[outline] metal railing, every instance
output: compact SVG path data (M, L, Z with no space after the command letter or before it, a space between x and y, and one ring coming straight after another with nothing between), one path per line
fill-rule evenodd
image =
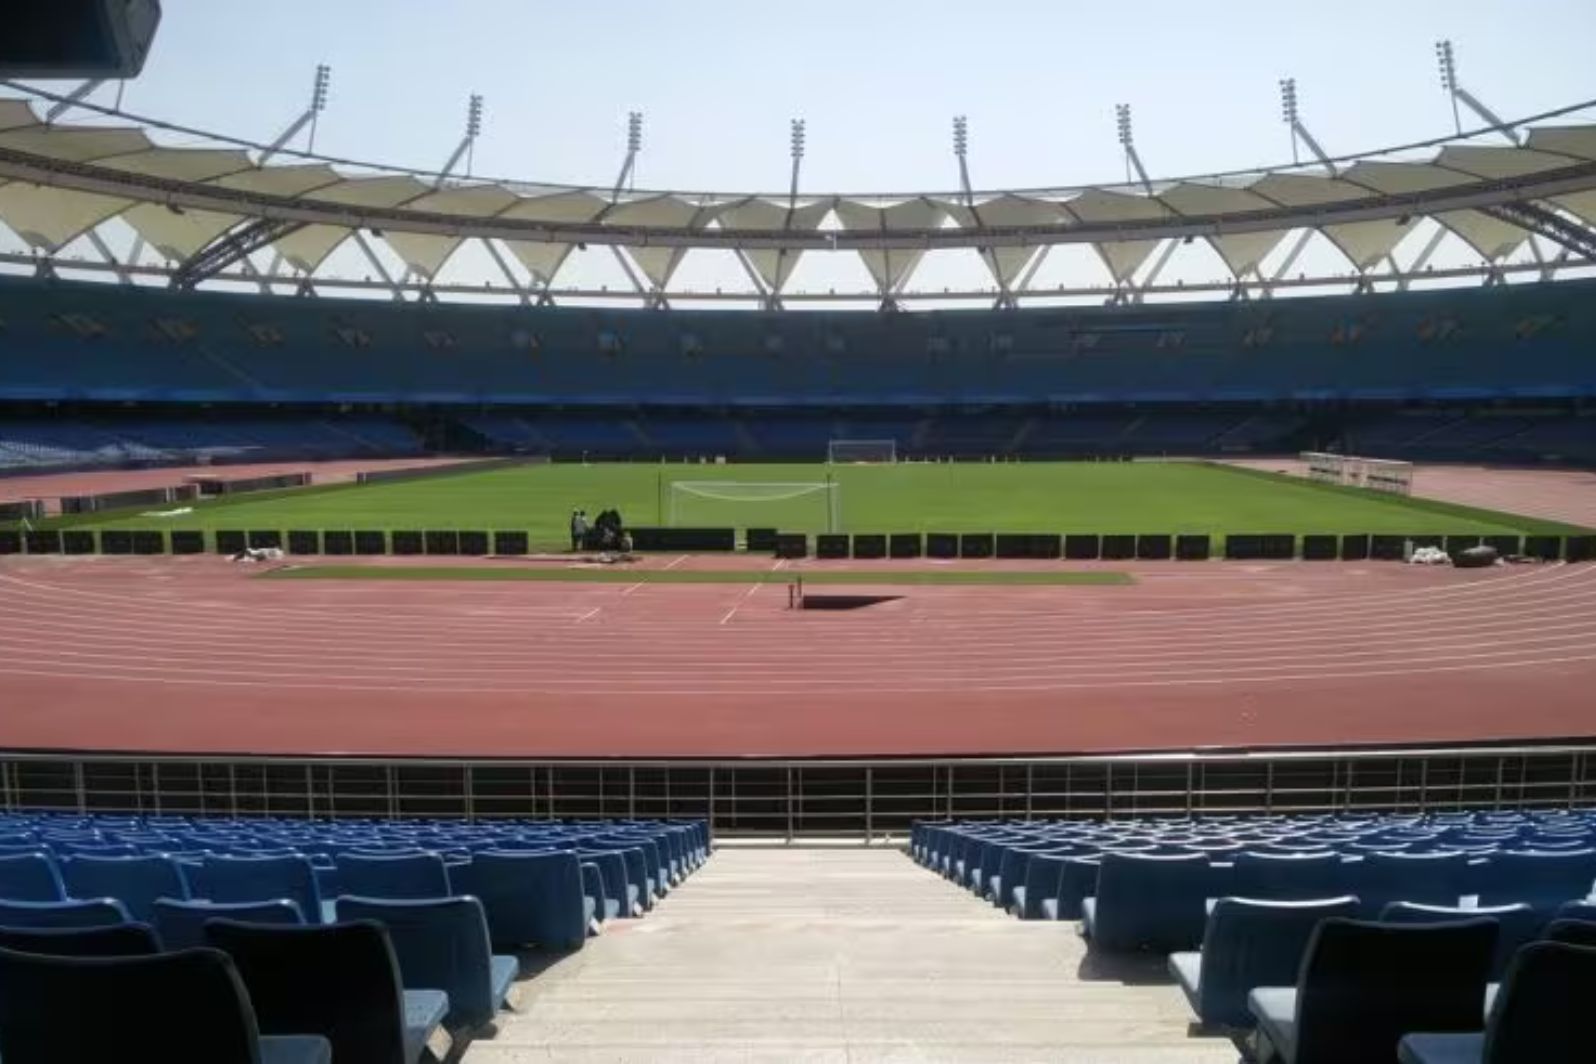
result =
M1565 744L1200 752L1112 756L799 760L641 760L635 761L226 757L0 752L0 809L171 815L392 818L429 816L459 818L706 818L717 835L777 838L854 837L868 842L900 836L918 819L1066 819L1235 814L1576 807L1596 804L1596 746Z

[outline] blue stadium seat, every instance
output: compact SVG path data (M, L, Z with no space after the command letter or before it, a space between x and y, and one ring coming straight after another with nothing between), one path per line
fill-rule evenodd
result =
M1342 857L1333 853L1270 854L1244 851L1234 856L1228 891L1238 897L1287 900L1334 897L1345 888Z
M197 870L192 891L195 897L214 902L253 902L287 898L295 902L307 923L324 922L325 915L314 869L310 861L301 855L262 857L207 856Z
M595 867L599 882L599 892L596 918L604 922L625 915L630 915L628 881L625 857L616 851L578 850L578 857L584 866L591 865Z
M333 1054L327 1040L298 1033L284 1037L262 1037L236 969L226 956L214 950L190 950L152 956L103 958L49 957L0 949L0 1056L9 1064L86 1064L91 1061L158 1060L165 1064L330 1064Z
M1085 857L1063 857L1056 894L1052 896L1043 895L1041 901L1042 917L1051 920L1077 920L1083 917L1085 901L1096 889L1100 868L1100 860L1097 856Z
M113 897L122 903L135 920L153 921L155 900L162 897L182 899L188 896L187 884L175 860L164 856L137 856L115 857L74 856L63 862L61 869L67 892L74 897Z
M1567 944L1596 947L1596 921L1565 918L1559 918L1550 922L1541 932L1541 939Z
M1356 916L1359 901L1351 895L1312 900L1283 901L1230 897L1219 898L1209 914L1200 952L1172 952L1168 967L1201 1021L1209 1026L1252 1027L1254 1020L1247 1007L1247 994L1254 987L1286 984L1295 980L1310 939L1319 922L1327 918Z
M1543 918L1536 910L1523 903L1471 908L1436 906L1405 902L1388 903L1379 916L1382 922L1403 924L1434 923L1479 918L1490 918L1498 923L1498 937L1490 971L1490 979L1499 979L1519 947L1535 938L1541 929Z
M1201 941L1206 924L1205 900L1212 894L1216 876L1205 855L1175 856L1106 854L1101 858L1095 894L1082 902L1083 930L1093 947L1113 950L1146 949L1168 952L1193 948Z
M313 1033L327 1038L337 1064L415 1064L427 1049L429 1040L449 1010L448 996L440 989L405 991L389 936L380 924L368 921L297 927L250 924L214 919L205 925L207 943L231 956L266 1033Z
M85 957L90 956L128 956L151 955L161 952L160 942L151 926L141 923L123 923L101 926L33 928L0 928L0 949L47 956Z
M1400 1037L1412 1031L1468 1032L1480 1028L1486 982L1497 933L1495 921L1477 920L1418 925L1400 925L1332 918L1320 922L1311 939L1295 986L1255 987L1248 995L1248 1007L1257 1022L1260 1058L1272 1053L1285 1064L1322 1064L1390 1060Z
M305 922L298 904L291 899L281 898L254 902L235 902L227 903L196 900L159 899L154 906L154 925L164 947L169 950L197 947L205 944L204 927L209 920L225 919L256 924L300 925Z
M436 853L415 853L392 856L380 856L346 853L335 858L339 888L342 893L370 898L417 899L449 897L452 892L444 859Z
M0 900L29 901L60 901L67 897L57 866L47 853L36 852L0 856Z
M71 928L100 927L126 923L131 920L127 909L113 898L96 898L48 902L0 901L0 928Z
M1563 903L1587 898L1596 884L1596 849L1578 849L1555 852L1503 851L1490 856L1473 878L1481 904L1504 904L1523 902L1549 914Z
M1496 1004L1482 1033L1414 1032L1404 1034L1397 1047L1400 1064L1583 1064L1596 1057L1589 1017L1590 1003L1596 999L1596 948L1552 942L1528 944L1516 954L1503 981Z
M550 949L578 949L584 944L593 915L590 899L585 896L581 868L574 852L514 853L489 850L475 854L472 863L461 871L459 889L478 898L485 908L492 941L495 945L514 946L534 944Z
M498 1009L503 1006L519 968L516 957L491 955L486 919L481 903L472 896L411 901L379 900L345 896L336 900L339 921L375 921L387 928L406 989L437 988L447 992L451 1007L444 1024L452 1029L484 1027L492 1022Z
M1349 863L1345 868L1348 891L1360 897L1366 916L1375 917L1392 901L1405 901L1455 907L1465 892L1469 873L1468 859L1465 855L1447 852L1414 854L1413 853L1365 853L1360 861Z

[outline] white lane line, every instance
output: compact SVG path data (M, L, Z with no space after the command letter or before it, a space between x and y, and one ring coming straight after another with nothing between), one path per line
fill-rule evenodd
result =
M631 595L631 594L643 586L643 582L638 582L631 585L624 589L621 594L623 598Z
M723 625L727 624L737 611L762 585L757 583L751 585L745 593L738 599L736 603L725 615L719 623Z
M595 607L578 617L574 623L581 624L597 614L601 611L601 607Z
M678 565L687 560L688 556L686 555L681 555L665 566L664 567L665 570L673 569Z

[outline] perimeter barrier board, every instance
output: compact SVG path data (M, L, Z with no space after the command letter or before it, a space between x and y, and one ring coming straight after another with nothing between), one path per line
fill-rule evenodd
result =
M857 559L866 559L873 560L887 557L888 549L887 536L883 534L861 534L852 536L852 556Z
M629 529L635 551L726 552L736 551L736 528L641 527Z
M1291 560L1295 558L1297 549L1296 536L1292 534L1263 534L1258 537L1259 546L1262 558L1269 560Z
M458 533L453 530L428 530L423 533L424 550L427 555L459 555L459 542Z
M960 538L960 557L971 559L984 559L993 557L995 548L995 537L993 533L963 533Z
M348 556L354 553L354 533L347 530L328 530L321 533L323 554L334 556Z
M1370 537L1370 548L1369 557L1374 560L1385 561L1404 561L1407 538L1401 535L1377 534Z
M1367 534L1346 534L1341 537L1341 561L1361 561L1368 560L1371 555L1371 536Z
M1524 538L1524 554L1543 561L1555 561L1560 560L1562 553L1562 543L1560 537L1549 535L1531 535Z
M59 530L49 529L29 530L24 536L24 544L28 554L58 554L62 552L61 534Z
M1134 560L1136 553L1136 536L1127 534L1110 534L1101 536L1101 548L1100 557L1104 560Z
M925 533L925 555L930 558L949 559L958 557L959 545L958 535L950 533Z
M424 535L421 531L413 530L395 530L390 533L391 552L397 556L414 556L423 554L425 549Z
M1573 535L1565 537L1565 560L1569 562L1579 562L1596 561L1596 535Z
M1019 533L999 533L995 535L994 551L995 557L1006 559L1026 559L1032 557L1032 544L1030 535Z
M1332 561L1337 559L1340 545L1337 536L1330 534L1307 534L1302 537L1301 555L1304 561Z
M321 555L321 532L309 530L289 530L286 536L287 550L290 554L299 555Z
M474 530L462 530L457 533L458 554L475 557L486 556L489 552L490 537L486 531Z
M44 505L42 500L35 499L0 503L0 521L38 520L44 517Z
M750 528L745 531L745 549L751 553L770 553L774 551L776 544L777 530L773 528Z
M0 530L0 555L10 555L23 553L23 537L21 531L9 530Z
M849 557L849 535L839 533L820 533L815 536L815 553L817 558L830 560L835 559L844 559Z
M247 535L248 544L250 548L259 550L268 549L283 549L283 537L280 530L250 530Z
M159 555L167 553L166 536L165 532L160 530L138 530L131 532L133 553L140 555Z
M1482 537L1478 535L1449 535L1444 538L1444 548L1448 555L1455 556L1468 549L1482 545Z
M1228 560L1252 560L1260 557L1259 551L1258 536L1251 534L1230 534L1225 537L1224 546L1224 557Z
M63 553L70 555L83 555L94 554L97 550L95 533L90 530L73 530L69 529L62 532L62 545Z
M899 559L918 558L922 557L924 550L923 535L915 531L914 533L894 533L889 535L889 551L890 557Z
M102 554L111 555L128 555L133 553L133 539L130 531L118 529L106 529L100 533L100 549Z
M190 555L201 554L205 552L205 537L203 531L193 530L173 530L170 534L171 552L175 555Z
M523 556L529 552L529 535L523 531L506 530L493 533L493 553L497 555L512 556Z
M380 556L388 553L388 534L381 530L356 530L353 535L354 554L364 556Z
M1063 540L1063 555L1066 560L1097 560L1101 554L1101 537L1095 534L1067 534Z
M1141 560L1167 560L1171 558L1173 553L1173 544L1171 535L1161 534L1142 534L1137 537L1137 558Z
M802 559L808 557L808 539L807 534L800 532L794 533L778 532L776 538L775 555L782 559Z
M1484 537L1484 544L1495 548L1502 557L1521 554L1522 546L1522 537L1518 535L1492 535Z
M229 555L237 554L245 550L248 544L245 532L241 530L219 530L214 534L215 553Z
M1209 559L1211 555L1211 536L1204 534L1182 534L1176 536L1174 548L1176 559L1186 561L1204 561Z
M1062 554L1062 535L1055 533L1037 533L1031 535L1032 543L1032 557L1037 559L1050 560L1058 560Z

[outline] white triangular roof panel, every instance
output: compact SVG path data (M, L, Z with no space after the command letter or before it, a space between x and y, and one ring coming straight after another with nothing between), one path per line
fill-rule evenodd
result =
M440 268L463 242L463 238L450 236L397 232L385 232L384 238L387 244L404 263L418 275L430 279L436 276Z
M1439 214L1435 219L1463 239L1489 261L1495 261L1509 255L1520 246L1529 234L1524 230L1478 211L1466 210Z
M831 210L830 200L821 200L792 208L790 219L787 205L756 198L751 198L743 202L729 206L719 212L718 219L722 228L737 229L785 229L795 232L810 232L817 228ZM778 293L783 287L801 258L802 252L788 249L750 248L742 251L763 282Z
M0 187L0 218L32 247L55 251L79 235L130 205L131 201L92 193L79 192L15 181Z
M203 181L223 175L252 169L251 160L241 151L221 150L153 148L149 150L98 160L97 165L116 170L182 181Z
M146 203L134 206L123 212L122 218L165 257L181 263L241 220L241 216L187 208L180 215L162 205Z
M0 146L69 162L82 162L149 149L151 143L142 130L125 128L107 129L34 125L0 133Z
M1299 174L1271 174L1261 178L1250 186L1251 191L1283 206L1294 207L1346 202L1369 198L1376 194L1369 190L1327 177Z
M1536 150L1561 154L1589 160L1596 159L1596 126L1567 126L1563 127L1543 127L1531 130L1526 139L1526 147Z
M1513 147L1481 145L1453 145L1442 149L1436 159L1436 165L1487 179L1499 179L1531 175L1568 166L1572 162L1567 156Z
M1359 270L1368 269L1393 250L1411 232L1411 226L1398 225L1394 220L1376 220L1340 224L1323 227L1322 231L1351 261Z
M1408 194L1467 184L1473 180L1467 175L1426 164L1366 161L1356 164L1341 175L1344 181L1368 187L1387 194Z
M510 240L504 242L507 248L540 283L549 284L572 250L572 245Z

